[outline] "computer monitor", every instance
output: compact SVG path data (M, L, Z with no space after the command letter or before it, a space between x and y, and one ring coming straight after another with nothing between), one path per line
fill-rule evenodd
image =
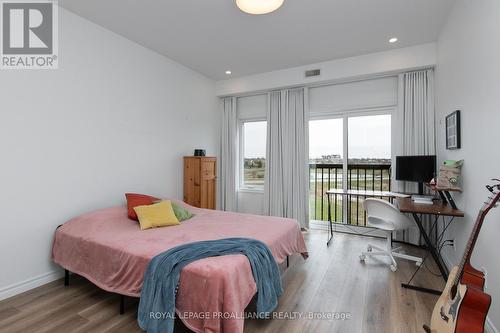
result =
M396 180L416 182L419 184L419 194L423 194L423 184L431 180L435 176L436 170L436 155L423 155L419 156L396 156Z

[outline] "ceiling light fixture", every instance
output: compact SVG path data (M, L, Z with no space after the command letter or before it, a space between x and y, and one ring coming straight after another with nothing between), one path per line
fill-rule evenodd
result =
M229 70L228 70L224 73L227 75L231 75L233 73Z
M395 43L399 40L397 39L399 38L393 37L389 39L389 43Z
M236 0L236 4L240 10L249 14L257 15L270 13L276 10L282 6L284 0Z

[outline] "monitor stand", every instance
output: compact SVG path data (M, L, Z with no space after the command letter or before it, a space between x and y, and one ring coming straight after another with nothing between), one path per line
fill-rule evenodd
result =
M433 204L433 196L430 196L424 195L424 184L423 182L419 182L418 185L418 195L412 195L412 199L415 203L426 204Z
M422 182L418 182L418 194L420 195L424 195L424 183Z

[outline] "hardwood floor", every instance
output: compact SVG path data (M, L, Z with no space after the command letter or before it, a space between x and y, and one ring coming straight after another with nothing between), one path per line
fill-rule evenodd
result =
M284 272L283 279L285 290L279 301L278 313L282 311L284 317L311 312L332 316L334 312L348 315L350 319L312 319L306 318L262 320L246 320L245 332L414 332L422 332L422 324L428 323L437 296L401 289L400 283L409 279L415 268L414 264L398 259L398 271L394 273L389 269L384 259L367 258L365 264L359 261L359 253L365 249L368 242L383 246L384 240L337 233L330 247L326 247L327 232L313 230L304 234L310 255L309 259L305 261L299 256L291 257L290 267ZM64 287L62 279L4 301L0 302L0 332L52 332L142 332L136 323L137 299L127 299L125 315L118 315L119 297L99 289L81 277L71 276L69 287ZM422 268L415 281L416 284L441 289L445 286L442 278L435 276L426 268ZM405 247L408 253L424 256L426 252L414 247ZM176 322L176 332L188 331L181 322ZM428 257L428 266L433 273L439 271Z

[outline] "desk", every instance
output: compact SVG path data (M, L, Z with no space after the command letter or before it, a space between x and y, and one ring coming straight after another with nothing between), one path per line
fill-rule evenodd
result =
M333 224L331 216L331 195L354 196L371 197L386 198L390 198L391 200L395 198L405 198L409 197L409 195L398 193L386 191L357 190L351 189L346 190L340 189L331 189L326 191L328 204L328 212L329 232L330 234L327 242L327 246L329 245L333 237Z
M435 202L431 205L425 204L420 204L413 202L411 198L396 198L396 205L402 213L411 213L427 246L429 251L437 264L443 278L446 282L448 275L448 273L444 265L436 248L430 239L423 226L420 215L427 215L453 217L463 217L465 213L455 208L453 208L451 204L447 204L440 201ZM440 296L441 292L425 288L414 286L409 284L402 284L402 288L412 289L432 293ZM437 223L437 220L433 223Z

